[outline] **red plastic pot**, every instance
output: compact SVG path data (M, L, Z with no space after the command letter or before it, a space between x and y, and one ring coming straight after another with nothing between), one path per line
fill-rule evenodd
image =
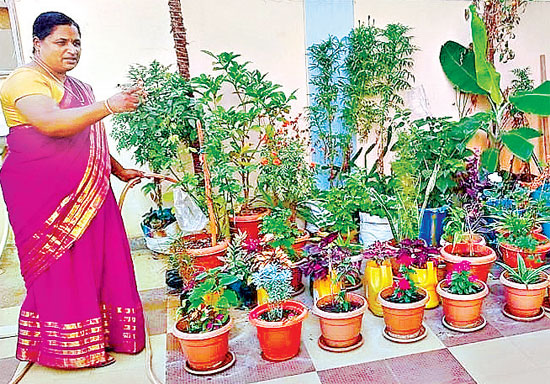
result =
M210 370L222 365L228 352L228 348L229 332L233 323L231 318L228 323L222 327L213 331L201 333L186 333L179 330L176 323L172 330L173 335L177 338L190 367L198 371L203 371Z
M517 268L517 258L519 254L524 260L527 268L531 268L535 269L545 264L546 259L546 255L550 250L550 240L544 235L537 233L533 233L532 236L536 239L544 242L537 246L534 251L522 249L506 243L507 242L502 242L499 244L499 248L505 263L513 268Z
M249 315L249 320L257 329L257 334L264 359L272 361L282 361L290 359L299 353L301 338L302 322L307 317L308 311L307 307L300 302L290 300L282 303L283 309L293 310L300 314L279 322L271 322L263 320L259 317L264 313L267 312L270 304L264 304L252 309Z
M229 244L229 239L225 239L225 240L214 245L216 246L197 249L184 249L187 253L195 258L195 265L204 267L207 270L223 265L223 263L217 258L225 255ZM211 238L211 234L201 233L186 236L182 239L185 241L201 240L207 238Z
M292 246L293 249L299 257L301 257L303 253L303 249L304 247L308 242L310 238L310 234L308 232L304 232L306 233L297 238Z
M319 317L321 332L326 345L335 348L344 348L353 345L359 341L362 324L363 315L367 307L366 301L362 296L352 293L346 293L347 300L360 305L359 308L349 312L338 313L328 312L321 309L322 306L330 302L335 295L328 295L319 299L314 306L313 313Z
M231 223L233 226L235 231L245 233L247 234L247 239L252 240L256 240L260 237L259 233L261 228L261 224L264 216L268 215L270 211L266 209L265 211L257 214L245 215L236 215L231 218Z
M497 258L495 251L489 247L481 244L465 243L459 243L455 244L450 244L440 249L440 252L447 266L447 271L453 271L454 265L464 261L469 261L471 268L471 273L477 276L478 279L486 283L489 272Z

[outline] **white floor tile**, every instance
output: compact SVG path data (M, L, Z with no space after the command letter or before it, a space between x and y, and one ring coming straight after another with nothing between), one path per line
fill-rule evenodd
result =
M256 384L321 384L318 375L314 372L310 372L304 374L292 376L285 377L271 380L254 383Z

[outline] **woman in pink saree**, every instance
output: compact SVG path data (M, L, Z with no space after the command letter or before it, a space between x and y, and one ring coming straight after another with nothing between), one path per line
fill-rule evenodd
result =
M80 57L80 29L74 21L61 13L49 12L39 15L33 26L34 61L14 71L3 84L0 94L3 109L10 131L7 139L9 152L0 172L0 181L14 234L27 294L20 312L17 359L57 368L74 368L102 366L115 361L106 350L124 353L139 353L144 347L144 319L126 233L109 181L111 173L125 181L140 175L139 171L123 169L109 154L105 132L101 119L112 113L134 111L139 103L139 88L122 92L102 102L96 102L90 87L65 73L75 67Z

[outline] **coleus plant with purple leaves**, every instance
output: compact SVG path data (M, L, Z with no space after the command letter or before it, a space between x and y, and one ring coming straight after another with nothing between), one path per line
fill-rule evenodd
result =
M348 248L337 245L335 241L338 237L338 232L334 232L323 238L317 243L312 243L305 246L304 249L306 256L304 264L300 267L305 276L312 276L314 280L322 279L328 276L331 264L338 276L348 279L358 275L358 267L350 260L351 252ZM355 282L350 280L351 284Z
M402 239L397 245L397 249L396 262L401 265L409 266L417 268L426 268L427 262L432 261L436 266L439 258L439 252L437 248L426 245L425 241L421 239L417 239L413 240L409 239Z

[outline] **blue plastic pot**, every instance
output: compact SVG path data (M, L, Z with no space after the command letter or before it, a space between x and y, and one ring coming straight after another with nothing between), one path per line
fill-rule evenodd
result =
M436 208L425 208L424 214L422 218L419 237L424 240L425 240L428 245L435 246L439 246L440 239L442 235L443 231L444 221L447 216L449 207L447 206Z
M549 184L545 184L534 191L531 196L535 199L540 200L541 199L545 201L547 206L549 206L550 204L550 186ZM550 237L550 223L542 223L543 234L547 237Z

